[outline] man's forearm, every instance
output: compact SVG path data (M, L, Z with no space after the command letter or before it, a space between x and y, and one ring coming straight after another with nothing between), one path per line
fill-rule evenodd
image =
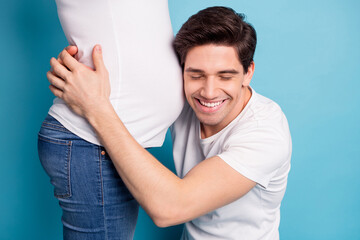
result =
M140 204L149 214L157 225L161 226L162 218L177 215L175 206L179 206L179 202L181 194L180 188L181 180L164 166L155 158L138 144L128 131L115 112L110 103L102 104L100 108L93 111L87 115L88 120L95 130L111 158L118 172L130 191Z

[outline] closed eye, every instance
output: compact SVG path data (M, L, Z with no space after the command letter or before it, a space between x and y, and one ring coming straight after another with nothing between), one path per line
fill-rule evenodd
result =
M200 79L204 76L202 75L191 75L191 77L190 75L191 79L195 80Z
M233 76L220 76L220 79L223 80L231 80Z

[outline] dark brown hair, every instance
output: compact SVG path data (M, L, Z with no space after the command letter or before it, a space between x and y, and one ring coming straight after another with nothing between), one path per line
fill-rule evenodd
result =
M173 45L181 65L184 69L184 63L188 52L192 47L208 44L231 46L236 49L240 62L244 69L244 73L246 73L253 59L257 41L255 29L248 23L244 21L245 16L242 14L236 13L233 9L225 7L209 7L190 17L183 25L177 34L173 43Z

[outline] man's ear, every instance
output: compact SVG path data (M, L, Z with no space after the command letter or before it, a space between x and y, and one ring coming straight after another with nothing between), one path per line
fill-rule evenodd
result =
M248 69L247 73L245 74L243 84L241 85L245 86L249 86L254 73L255 67L255 65L254 61L252 61L249 66Z

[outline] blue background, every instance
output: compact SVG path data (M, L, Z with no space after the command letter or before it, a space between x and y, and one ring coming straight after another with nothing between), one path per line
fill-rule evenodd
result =
M175 33L188 17L203 8L216 5L226 5L246 14L248 21L254 25L258 35L258 45L255 57L256 69L252 84L255 90L279 103L289 120L293 141L292 169L289 176L288 187L282 206L280 233L282 239L327 239L360 239L360 187L358 174L360 166L360 110L359 106L360 70L360 2L354 0L304 1L259 1L229 0L225 1L185 0L181 1L169 0L171 18ZM0 239L35 239L39 240L62 239L60 218L61 214L48 179L38 160L36 148L37 132L52 102L53 97L49 90L45 73L49 70L49 57L56 56L67 44L57 17L55 2L47 0L27 1L12 0L0 0L0 43L2 55L0 59L1 154L0 181ZM141 212L134 239L178 239L183 227L179 226L162 229L156 228L145 213ZM168 135L163 148L151 151L169 167L173 169L170 139Z

